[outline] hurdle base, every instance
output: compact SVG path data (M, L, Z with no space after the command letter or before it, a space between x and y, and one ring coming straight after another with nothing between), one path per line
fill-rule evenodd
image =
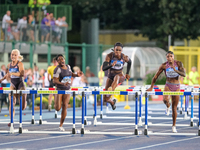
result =
M76 129L74 128L72 128L72 134L76 134Z
M84 128L81 128L81 134L84 134Z
M22 127L19 127L19 133L22 133Z
M191 120L190 125L192 128L194 125L194 124Z
M148 129L145 129L144 131L144 135L148 135Z
M42 120L40 118L39 123L40 124L42 124Z
M136 135L140 135L138 133L138 129L135 129L134 134Z
M200 130L198 130L198 136L200 136Z
M85 117L84 124L85 125L87 125L87 121Z
M181 109L180 114L182 114L182 110Z
M103 119L103 114L100 114L100 119Z
M57 118L57 114L55 114L55 118Z
M31 124L35 124L35 120L33 118L31 121Z

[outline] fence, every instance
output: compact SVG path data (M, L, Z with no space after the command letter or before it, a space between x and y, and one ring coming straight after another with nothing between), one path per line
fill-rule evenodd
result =
M10 25L6 24L6 28L3 29L1 25L2 25L2 22L0 22L1 29L0 30L0 40L3 41L13 41L13 40L21 42L30 42L43 43L46 41L50 41L54 43L65 43L67 40L67 27L54 25L48 26L39 24L35 25L25 24L14 23Z
M5 15L7 10L10 10L11 12L11 19L15 21L16 21L24 15L28 15L28 13L32 12L32 8L30 8L29 9L28 4L21 4L19 5L13 4L9 5L0 5L0 17L1 21L4 15ZM47 7L47 12L49 13L53 13L55 18L61 17L64 16L66 17L66 20L68 24L69 25L68 30L71 30L72 28L72 6L68 5L50 5L48 6ZM41 8L39 8L39 14L41 14ZM39 17L40 22L42 18L39 15Z

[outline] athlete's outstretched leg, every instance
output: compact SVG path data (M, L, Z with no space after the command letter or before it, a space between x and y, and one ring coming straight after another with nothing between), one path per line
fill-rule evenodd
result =
M58 127L62 127L63 124L67 114L67 109L70 98L70 94L63 94L62 101L62 109L60 122L60 126Z

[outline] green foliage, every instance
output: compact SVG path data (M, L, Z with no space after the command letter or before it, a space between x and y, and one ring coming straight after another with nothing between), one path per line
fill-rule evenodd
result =
M80 107L82 104L82 99L81 95L76 95L75 99L76 99L75 107ZM73 97L71 95L69 103L71 106L72 108L73 106Z
M100 0L69 0L62 3L68 4L73 6L73 20L75 28L73 26L74 31L80 30L80 20L89 20L92 18L100 18L100 29L138 29L142 32L143 36L147 36L151 40L157 40L159 44L165 48L167 44L167 39L168 35L172 35L172 44L175 39L186 39L188 40L193 39L197 39L199 34L200 18L200 0L137 0Z
M151 72L146 75L145 80L145 84L147 85L151 85L152 80L155 74L156 74L155 70L154 72ZM160 74L160 75L156 81L155 85L156 84L157 85L164 85L166 82L166 78L164 73Z

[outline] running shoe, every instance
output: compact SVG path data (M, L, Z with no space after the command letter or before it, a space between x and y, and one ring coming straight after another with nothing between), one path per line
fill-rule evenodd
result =
M62 133L63 132L66 130L62 127L59 127L59 129Z
M170 113L170 107L168 108L167 106L165 113L168 117Z
M174 126L172 126L172 131L173 133L177 133L176 127Z
M48 106L48 111L51 111L51 105Z
M116 104L115 106L116 102L116 99L113 99L114 104L112 105L111 105L113 110L117 109L116 108Z

